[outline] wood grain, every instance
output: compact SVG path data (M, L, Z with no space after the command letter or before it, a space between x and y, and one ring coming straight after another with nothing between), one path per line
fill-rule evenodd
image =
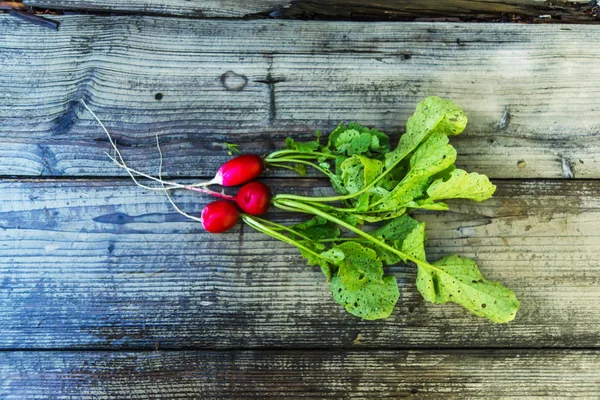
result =
M600 382L600 354L596 351L560 351L512 350L508 351L401 351L344 352L284 351L206 352L202 351L129 353L81 352L16 352L0 354L0 390L5 400L24 400L37 398L97 400L120 399L239 399L260 398L345 399L396 399L400 398L437 399L531 399L535 398L596 399Z
M429 260L435 260L451 252L474 258L487 278L500 281L515 291L523 306L513 323L499 326L475 317L455 305L438 306L425 303L414 287L415 272L412 266L395 266L389 270L398 277L402 299L390 319L372 322L362 321L345 313L332 299L321 272L308 267L295 249L241 226L224 235L206 235L200 225L175 213L161 194L144 192L126 181L95 180L0 181L0 308L0 348L155 348L258 348L317 348L508 347L547 346L594 347L600 345L597 327L600 323L600 266L599 261L600 183L596 181L499 181L497 196L483 203L453 202L451 212L422 214L417 217L427 223ZM306 180L268 180L276 192L328 193L322 181ZM208 199L182 193L176 199L188 212L199 211ZM272 213L271 218L285 222L299 219L286 214Z
M546 22L579 23L596 21L592 6L588 0L550 1L526 0L451 0L442 2L433 0L405 0L401 2L390 0L369 1L365 0L328 0L324 1L304 0L265 0L246 2L227 0L194 1L138 0L123 2L111 0L25 0L26 4L39 7L48 7L56 9L70 9L94 11L109 11L186 16L193 17L244 17L256 15L292 18L334 18L380 20L409 20L423 18L458 18L468 20L509 20L526 21L532 19Z
M57 16L62 28L55 33L0 14L0 156L0 176L113 176L122 174L103 154L108 148L103 132L77 101L85 98L115 135L133 165L146 170L155 169L158 163L153 135L159 133L167 161L166 174L184 176L211 176L227 157L223 141L239 143L246 152L264 153L282 146L285 137L312 138L315 130L330 131L341 121L353 120L383 129L397 139L417 103L428 95L437 95L455 100L471 119L466 133L452 140L459 152L459 165L498 178L600 178L600 141L598 115L600 55L591 44L600 33L600 26L529 26L485 24L390 23L196 20L148 17Z
M227 0L133 0L125 2L101 0L24 0L25 4L36 7L46 7L61 10L97 11L106 12L118 12L183 16L201 18L238 18L258 16L266 16L269 12L280 9L289 3L285 0L255 0L249 1Z
M304 0L292 0L290 6L281 10L275 15L290 18L345 18L375 20L424 20L428 19L440 21L448 20L485 21L493 20L504 21L511 21L577 23L593 22L597 20L593 10L594 5L586 0L554 1L524 0L451 0L447 1L425 0L405 0L401 2L392 0L379 0L375 1L363 0L328 0L324 1Z

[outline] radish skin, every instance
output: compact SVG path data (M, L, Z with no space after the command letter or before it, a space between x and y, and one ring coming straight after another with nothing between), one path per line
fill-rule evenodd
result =
M256 155L250 154L244 154L236 157L223 164L217 172L212 182L224 186L236 186L251 181L259 176L262 172L264 168L264 164L262 158Z
M239 216L239 212L235 205L232 202L224 200L217 200L207 205L203 210L201 216L202 224L206 231L213 233L222 233L229 230L237 223Z
M268 211L271 196L269 187L261 182L253 181L241 187L235 198L238 206L245 212L252 215L261 215Z

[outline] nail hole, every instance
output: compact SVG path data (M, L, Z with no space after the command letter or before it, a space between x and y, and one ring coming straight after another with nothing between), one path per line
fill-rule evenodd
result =
M155 95L155 99L160 101L163 97L163 94L161 93L156 93Z

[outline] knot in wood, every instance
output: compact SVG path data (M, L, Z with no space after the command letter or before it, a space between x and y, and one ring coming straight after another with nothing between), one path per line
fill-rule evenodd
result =
M246 86L248 81L246 76L238 74L232 71L226 71L221 77L221 82L224 88L229 91L240 91Z

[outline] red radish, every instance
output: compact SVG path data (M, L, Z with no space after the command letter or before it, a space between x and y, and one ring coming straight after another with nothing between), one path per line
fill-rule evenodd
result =
M201 215L202 225L208 232L215 233L222 233L232 228L237 222L239 215L239 213L236 207L232 202L224 200L218 200L208 204L203 210Z
M211 183L226 186L236 186L252 180L259 176L262 171L263 171L264 165L262 158L256 155L246 154L234 158L222 165L211 182Z
M270 204L270 190L268 186L260 182L254 181L241 187L236 196L236 204L245 212L252 215L259 215L263 214L267 211Z

